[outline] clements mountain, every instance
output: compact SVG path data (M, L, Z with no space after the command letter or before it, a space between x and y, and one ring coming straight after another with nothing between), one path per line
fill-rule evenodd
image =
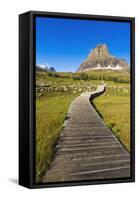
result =
M83 72L91 70L107 70L105 69L112 70L119 70L128 71L128 65L125 59L121 59L117 58L109 53L108 48L106 45L107 44L99 44L92 50L84 62L82 63L77 71L78 72Z

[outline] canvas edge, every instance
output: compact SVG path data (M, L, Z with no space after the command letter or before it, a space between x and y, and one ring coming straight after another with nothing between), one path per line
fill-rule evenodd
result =
M28 138L29 152L29 161L27 165L29 169L29 182L26 175L24 179L27 180L27 184L22 184L20 181L21 177L19 174L19 184L26 187L31 188L44 188L55 187L74 186L89 185L104 184L121 183L134 182L135 180L135 113L134 115L135 109L135 18L133 17L124 17L114 16L94 15L78 14L70 13L44 12L34 11L30 11L20 15L20 17L26 14L29 15L29 23L30 21L29 30L30 32L28 38L29 36L29 58L28 63L30 75L29 73L29 86L28 84L29 90L29 123L29 128L28 130L29 134ZM113 21L127 21L131 22L132 26L131 28L132 32L131 37L131 63L132 67L131 80L131 90L132 88L131 97L131 108L132 106L131 115L131 130L133 133L131 143L132 147L131 162L131 177L127 178L112 179L104 180L81 181L69 182L50 183L42 184L36 184L34 175L35 175L34 165L35 157L34 159L35 146L34 141L35 137L34 132L34 118L35 118L34 114L35 110L34 101L35 101L34 96L34 89L33 85L35 80L34 77L35 71L34 73L35 68L34 67L35 61L34 36L35 34L33 28L34 30L34 20L36 16L44 16L42 15L46 16L66 18L87 19L95 19ZM19 35L21 34L19 30ZM19 146L21 142L20 140L19 144ZM19 152L19 156L20 158L20 154Z

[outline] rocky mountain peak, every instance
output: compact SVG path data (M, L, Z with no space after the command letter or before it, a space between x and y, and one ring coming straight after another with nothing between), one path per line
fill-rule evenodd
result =
M107 57L111 56L108 51L108 49L106 45L107 44L100 44L96 46L90 53L88 57L89 58L106 57Z
M77 71L80 72L82 72L92 70L106 69L117 70L124 70L122 69L128 70L128 65L126 61L127 60L117 58L109 53L109 52L108 48L106 44L99 44L93 49L92 49L85 61L82 63Z

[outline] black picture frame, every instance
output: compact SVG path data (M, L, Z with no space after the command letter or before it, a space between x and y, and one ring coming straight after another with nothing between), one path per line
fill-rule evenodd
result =
M82 14L62 13L48 12L30 11L19 15L19 184L28 188L40 188L51 187L85 185L114 183L135 182L135 18L132 17L106 16ZM81 181L50 183L40 184L36 184L34 179L35 175L35 86L35 25L35 17L37 16L54 17L68 19L82 19L93 20L108 21L129 22L131 25L131 61L131 98L131 177L127 178L122 178L103 180Z

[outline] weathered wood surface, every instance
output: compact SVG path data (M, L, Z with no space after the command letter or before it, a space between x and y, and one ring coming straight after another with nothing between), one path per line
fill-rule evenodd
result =
M96 90L92 92L84 93L73 101L68 113L68 119L65 123L65 126L60 136L55 149L55 154L52 162L49 169L44 176L42 181L45 182L71 181L76 180L92 180L113 178L124 177L130 177L130 155L112 132L104 123L98 114L90 103L89 99L95 97L99 95L105 91L105 85L100 85Z

